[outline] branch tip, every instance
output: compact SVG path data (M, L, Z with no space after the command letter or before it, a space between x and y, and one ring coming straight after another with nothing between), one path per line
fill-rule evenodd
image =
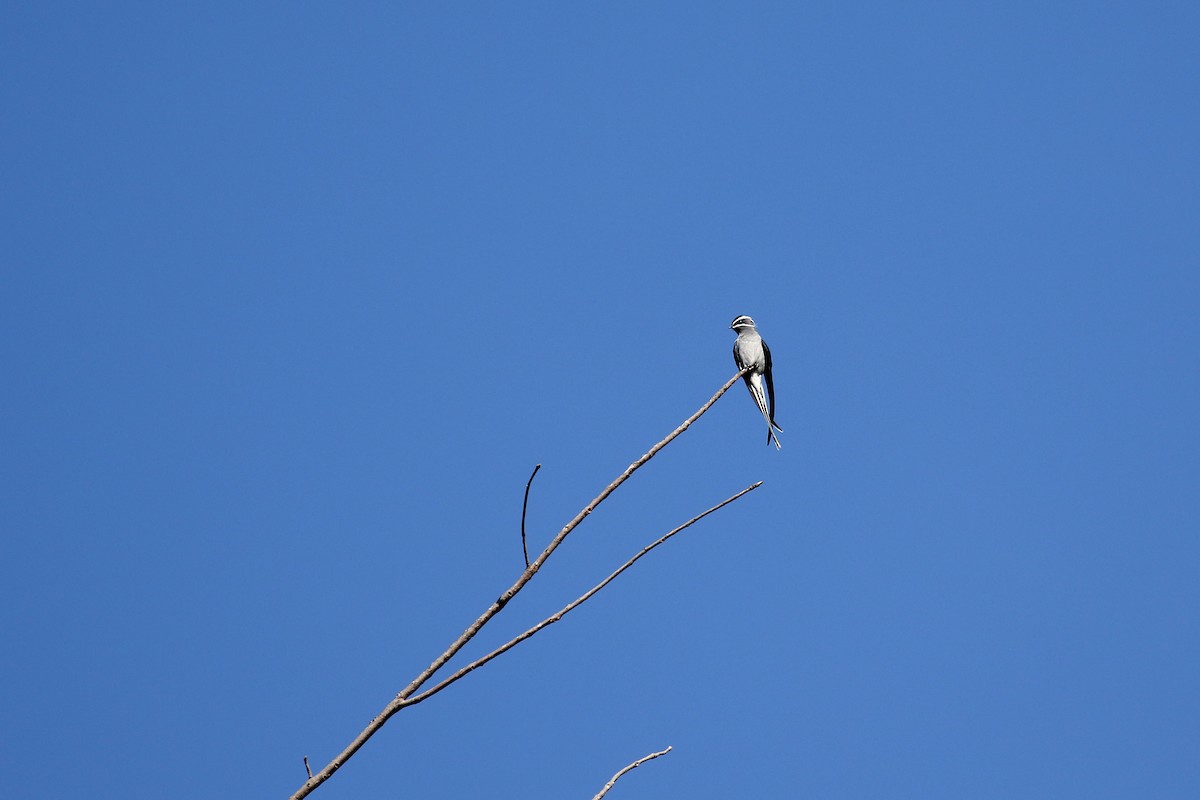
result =
M672 750L672 746L668 746L663 750L652 753L637 760L628 765L619 771L608 781L600 792L594 796L593 800L601 800L615 784L617 780L625 774L646 762L652 760L668 753Z

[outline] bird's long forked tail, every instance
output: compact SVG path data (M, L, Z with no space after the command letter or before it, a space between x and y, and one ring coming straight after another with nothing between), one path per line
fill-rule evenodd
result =
M782 432L781 428L773 422L769 422L768 429L768 436L767 443L770 444L773 440L777 450L781 450L782 446L776 433L776 430Z

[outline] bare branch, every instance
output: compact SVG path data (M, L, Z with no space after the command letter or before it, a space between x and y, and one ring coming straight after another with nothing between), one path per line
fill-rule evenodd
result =
M307 775L311 780L312 774L311 770L307 756L305 755L303 759Z
M522 511L521 526L521 536L525 565L527 569L530 565L526 543L526 531L525 524L530 488L533 480L542 465L540 463L535 466L526 486Z
M672 746L668 746L664 750L652 753L628 765L615 774L605 785L601 791L594 796L593 800L601 800L623 775L644 763L666 754L672 750Z
M398 711L405 705L405 701L410 697L450 660L530 581L540 568L571 532L623 483L663 448L680 435L715 404L747 370L739 370L699 409L674 430L628 467L559 531L543 551L524 571L514 584L508 589L439 656L390 701L340 753L293 794L289 800L301 800L329 778L343 765Z
M597 585L553 615L540 622L490 653L463 667L433 687L404 701L401 707L417 704L437 693L451 684L549 626L561 620L567 614L588 600L649 552L665 542L672 537L705 517L762 485L761 480L680 525L645 547Z

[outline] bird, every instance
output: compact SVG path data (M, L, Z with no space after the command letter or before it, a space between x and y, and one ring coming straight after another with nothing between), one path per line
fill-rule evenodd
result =
M776 433L784 431L774 420L775 405L771 354L767 345L760 335L752 318L746 315L740 315L732 321L730 328L738 334L733 349L734 362L740 370L751 368L742 377L754 401L761 412L768 426L767 445L773 441L777 449L781 449L781 444Z

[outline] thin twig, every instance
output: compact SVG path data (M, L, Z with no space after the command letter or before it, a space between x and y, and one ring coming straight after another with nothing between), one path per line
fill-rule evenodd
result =
M666 754L672 750L672 746L668 746L664 750L652 753L628 765L615 774L608 782L598 794L594 796L593 800L601 800L607 793L623 775L644 763Z
M521 536L525 565L527 569L530 565L526 543L526 531L525 524L530 488L533 480L542 465L540 463L535 466L526 486L522 511L521 526Z
M559 531L543 551L525 570L513 585L508 589L439 656L390 701L343 750L293 794L289 800L301 800L335 773L350 758L405 704L405 700L411 696L451 659L530 581L540 568L571 532L623 483L663 448L686 430L715 404L747 370L739 370L702 406L679 426L628 467Z
M307 774L310 779L312 778L312 773L307 756L305 755L303 759Z
M705 517L762 485L761 480L680 525L645 547L598 584L562 609L486 655L463 667L434 686L405 700L401 706L414 705L423 701L460 679L470 672L478 668L549 626L561 620L567 614L592 597L649 552L665 542L672 537Z

